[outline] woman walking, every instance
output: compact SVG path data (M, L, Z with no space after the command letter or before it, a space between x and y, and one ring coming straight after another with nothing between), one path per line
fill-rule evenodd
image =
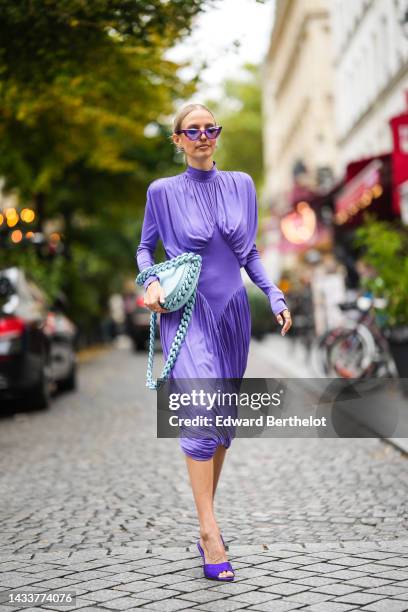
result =
M242 280L240 268L244 267L250 278L268 297L271 308L282 328L282 336L290 329L292 322L283 293L268 278L255 244L258 217L256 192L252 178L244 172L218 170L213 156L221 129L210 110L202 104L189 104L180 110L174 120L172 139L180 151L184 151L187 165L185 171L178 175L155 180L149 185L141 238L136 255L139 271L155 264L153 256L158 239L162 240L167 257L172 258L184 252L198 252L203 259L194 308L187 332L171 374L171 378L190 379L207 379L242 378L246 370L251 332L250 308L247 293ZM197 544L204 561L204 572L207 578L226 581L234 580L234 572L226 556L223 540L214 513L214 496L226 453L233 437L233 430L223 427L208 427L201 437L180 437L180 445L185 455L200 525L200 540ZM160 306L165 300L164 291L154 274L144 281L145 292L144 303L150 310L161 313L160 334L164 359L167 357L181 318L181 309L170 312Z

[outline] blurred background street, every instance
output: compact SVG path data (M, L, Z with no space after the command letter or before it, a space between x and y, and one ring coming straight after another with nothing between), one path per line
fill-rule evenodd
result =
M73 586L79 600L69 609L238 610L341 612L352 610L403 612L408 610L407 462L408 436L408 0L184 0L164 1L0 0L0 591L27 586L45 591ZM203 578L195 543L199 529L178 439L156 439L155 395L145 388L150 315L135 279L138 272L135 260L149 184L157 178L183 173L185 162L170 141L172 119L179 108L192 101L208 105L223 129L215 157L218 169L248 172L256 183L259 215L258 249L270 279L284 291L294 324L283 339L265 294L241 270L251 306L252 335L247 378L294 378L307 380L392 380L397 394L383 396L384 411L399 408L398 429L388 438L300 439L235 439L220 485L217 506L223 535L240 576L235 585L209 585ZM154 261L165 260L164 246L159 242ZM156 376L162 364L158 329Z

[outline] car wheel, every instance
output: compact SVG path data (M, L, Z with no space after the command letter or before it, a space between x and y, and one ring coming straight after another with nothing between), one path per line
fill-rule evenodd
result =
M40 380L38 384L31 388L29 393L27 395L27 402L30 409L37 410L41 410L46 409L50 406L51 400L51 387L50 389L51 382L49 370L49 365L46 363L43 368Z
M76 390L77 386L77 367L75 361L72 365L69 375L64 379L58 381L58 389L62 391L72 391Z
M133 348L134 352L140 352L145 350L145 341L143 340L133 340Z
M144 351L146 346L145 341L142 340L137 343L137 350L140 351Z

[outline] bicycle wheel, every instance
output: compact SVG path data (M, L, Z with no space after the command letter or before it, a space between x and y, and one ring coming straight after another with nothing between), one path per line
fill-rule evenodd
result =
M328 361L329 369L329 375L334 377L349 378L362 378L370 368L373 362L374 353L373 348L375 346L372 336L367 328L362 329L363 326L360 325L354 329L345 330L334 340L329 349Z
M331 347L337 338L347 330L343 327L336 327L326 331L313 341L311 348L311 366L319 377L327 377L331 375L330 354Z

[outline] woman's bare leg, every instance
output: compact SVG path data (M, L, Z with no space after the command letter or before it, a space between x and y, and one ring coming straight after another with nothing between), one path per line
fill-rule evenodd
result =
M214 499L217 486L221 472L227 449L223 445L219 445L213 457L213 499Z
M200 527L200 543L204 551L206 563L219 563L227 561L225 550L220 537L220 532L215 518L213 501L214 481L214 459L203 461L198 461L187 455L185 456L194 498L197 510ZM230 571L219 573L220 577L233 576Z

